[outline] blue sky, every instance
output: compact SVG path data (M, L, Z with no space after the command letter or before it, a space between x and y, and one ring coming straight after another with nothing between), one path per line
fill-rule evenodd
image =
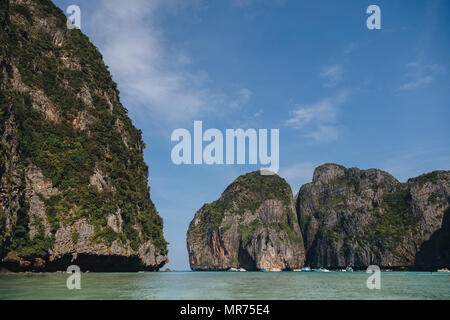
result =
M224 131L228 128L280 129L280 174L292 185L294 195L301 185L311 180L314 167L326 162L334 162L349 167L385 169L401 181L420 174L439 169L449 170L450 158L448 126L450 115L450 3L446 1L358 1L231 0L227 1L183 0L97 0L55 0L56 5L65 11L70 4L80 5L82 15L82 30L101 51L121 92L121 102L127 107L135 125L143 131L143 138L146 143L145 158L149 167L151 196L165 222L165 234L169 243L169 268L177 270L189 269L185 238L187 228L196 211L205 203L216 200L224 190L238 175L261 168L249 165L195 166L175 166L171 160L171 150L175 144L170 141L171 132L179 127L193 131L193 120L202 120L204 128L216 128ZM381 30L368 30L366 26L366 8L373 3L381 8Z

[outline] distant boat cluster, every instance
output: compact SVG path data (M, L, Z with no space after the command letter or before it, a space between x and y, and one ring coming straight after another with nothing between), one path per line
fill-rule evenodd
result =
M353 268L352 267L348 267L345 269L335 270L331 271L325 268L320 268L312 269L309 267L305 267L301 269L294 269L291 271L298 272L320 272L324 273L333 272L354 272ZM259 271L266 272L279 272L284 271L280 268L269 268L267 269L263 269ZM247 270L243 268L233 268L233 267L228 270L228 272L246 272ZM437 272L440 273L450 273L450 270L446 268L442 268L444 269L438 269ZM393 270L387 269L382 271L386 272L390 272Z
M294 269L291 271L298 272L332 272L326 268L322 268L312 269L309 267L305 267L301 269ZM259 271L266 272L279 272L284 271L280 268L269 268L267 269L263 269ZM243 268L235 268L233 267L228 270L230 272L246 272L247 270ZM355 271L350 267L345 268L347 269L342 269L338 271L345 272L351 272Z

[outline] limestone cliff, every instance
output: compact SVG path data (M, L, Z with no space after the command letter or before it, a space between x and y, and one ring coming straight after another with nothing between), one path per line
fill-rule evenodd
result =
M148 184L148 169L143 159L143 145L141 132L134 127L119 99L119 93L99 52L79 30L67 28L65 15L48 0L1 0L0 5L0 141L0 266L16 271L65 269L70 264L78 264L83 270L100 271L156 270L167 262L167 251L162 229L164 225L150 198Z
M189 227L187 234L187 244L191 268L195 270L227 270L232 267L250 270L259 270L275 268L285 270L300 268L304 262L304 254L303 241L295 214L291 188L285 180L276 175L270 176L263 176L257 171L239 177L226 189L218 200L210 204L205 204L196 214Z
M296 198L296 209L305 244L306 256L306 264L315 267L339 268L347 266L362 268L374 264L385 267L399 267L430 269L450 266L449 250L450 246L449 235L450 171L436 171L401 183L388 173L377 169L362 170L355 168L348 169L336 164L327 164L316 168L312 182L302 186Z

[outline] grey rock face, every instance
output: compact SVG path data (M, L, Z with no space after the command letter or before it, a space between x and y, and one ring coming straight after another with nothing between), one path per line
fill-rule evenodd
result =
M196 214L190 225L187 235L187 243L191 268L195 270L227 270L232 267L249 270L276 269L286 270L300 268L304 262L304 252L302 238L295 214L291 190L288 184L281 178L277 176L261 176L259 172L254 172L240 177L231 184L216 202L204 205Z
M163 235L163 223L151 199L148 184L148 168L143 159L144 145L140 131L134 127L119 99L119 93L97 49L81 31L67 29L67 16L49 0L1 0L0 5L0 177L0 270L4 267L12 271L48 271L65 270L69 264L78 264L82 270L101 271L122 271L157 270L167 262L167 244Z
M428 252L436 251L436 244L429 246L430 238L437 233L436 238L443 238L445 233L438 231L444 228L444 212L448 212L450 171L438 171L409 180L405 183L401 183L384 171L374 169L362 170L355 168L348 169L334 164L327 164L316 168L312 182L302 186L295 199L297 214L305 243L306 257L306 264L315 267L339 268L349 266L363 268L373 264L388 267L396 267L433 268L440 265L430 259L426 262L422 251L429 247Z
M47 198L58 193L58 189L53 188L51 180L45 178L41 170L34 165L30 165L27 171L27 184L26 198L28 199L29 207L29 235L31 239L39 232L38 225L43 225L45 237L51 235L51 228L46 216L45 207L41 197Z

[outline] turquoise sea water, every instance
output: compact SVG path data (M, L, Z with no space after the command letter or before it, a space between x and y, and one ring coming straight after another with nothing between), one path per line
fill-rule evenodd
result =
M256 272L160 272L158 273L93 273L81 274L81 290L68 290L66 284L69 274L0 274L0 299L156 299L266 299L270 300L275 299L450 299L450 274L433 274L422 272L389 272L381 273L381 290L368 290L366 284L369 274L362 272L345 273L341 272L321 273L289 272L270 273Z

